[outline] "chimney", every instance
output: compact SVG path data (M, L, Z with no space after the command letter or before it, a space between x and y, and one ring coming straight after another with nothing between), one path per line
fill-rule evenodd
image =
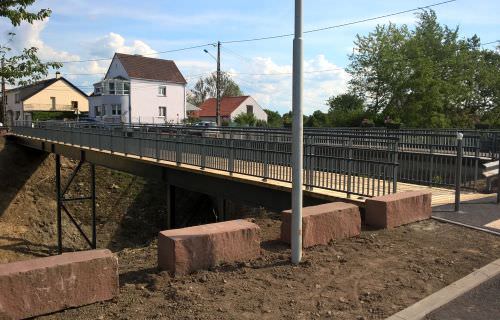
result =
M55 75L56 80L57 79L61 78L61 74L58 70Z

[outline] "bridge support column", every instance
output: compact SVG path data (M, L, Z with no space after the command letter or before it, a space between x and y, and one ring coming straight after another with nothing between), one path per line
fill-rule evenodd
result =
M168 229L172 229L176 227L176 221L175 216L176 218L175 209L175 186L174 186L169 183L166 184L167 202L167 209L166 224L166 228Z
M217 211L218 221L225 221L227 217L226 216L226 200L225 198L221 196L217 196Z
M55 176L56 189L57 211L57 227L58 249L58 254L62 254L63 250L62 237L62 212L64 211L72 223L77 229L81 235L92 249L97 249L96 214L96 203L95 180L95 165L90 163L90 195L88 196L71 198L65 196L76 176L85 162L85 152L81 150L81 155L79 163L73 171L64 187L61 187L61 156L58 154L55 155L55 165L56 169ZM83 230L80 225L71 214L65 204L65 202L80 201L84 200L91 200L92 222L91 224L92 234L90 239Z

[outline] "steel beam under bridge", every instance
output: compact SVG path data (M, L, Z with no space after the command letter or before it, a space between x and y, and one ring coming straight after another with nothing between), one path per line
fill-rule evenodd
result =
M280 211L291 208L291 200L290 189L279 187L264 183L251 183L247 181L235 179L229 176L210 174L203 170L187 170L181 166L169 166L164 163L146 160L134 157L115 154L58 143L47 142L40 139L35 139L15 136L9 138L21 145L51 153L55 153L74 160L82 160L82 154L85 158L84 161L97 165L151 179L161 179L170 185L192 191L249 205L260 206L275 211ZM328 197L310 192L304 192L304 205L313 205L337 200L350 201L349 199Z

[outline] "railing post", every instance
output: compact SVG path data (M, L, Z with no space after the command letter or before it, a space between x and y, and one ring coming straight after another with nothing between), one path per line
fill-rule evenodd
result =
M201 161L200 166L203 171L206 167L206 150L205 137L201 136Z
M393 165L393 188L392 193L396 193L397 192L398 172L398 165L399 167L398 160L398 151L399 147L398 145L398 141L396 140L393 146L394 150L393 157L394 160Z
M142 140L143 128L141 127L139 127L138 140L139 138L139 157L142 158Z
M176 159L177 166L181 164L182 157L181 148L180 142L181 136L179 133L180 130L178 129L176 130L175 131L176 134L175 139Z
M156 128L155 139L155 146L156 154L155 154L157 162L158 161L160 161L160 157L159 142L159 128Z
M313 182L313 158L314 156L313 141L312 137L309 135L307 135L305 149L306 162L305 160L306 168L306 175L305 180L306 190L310 191L314 188L312 188Z
M454 205L455 212L459 212L460 210L460 202L461 184L462 168L463 146L463 134L461 133L457 133L457 147L456 154L457 152L456 165L455 188L455 207Z
M231 129L230 134L230 154L228 166L228 170L231 175L233 174L234 168L234 160L235 156L234 143L233 131Z
M475 138L475 151L474 158L475 156L474 163L474 181L473 183L474 187L474 191L477 191L477 183L479 175L479 160L480 146L480 142L481 136L479 135L478 134Z
M352 172L353 152L353 143L352 138L348 138L348 149L347 168L347 198L351 198L352 178Z
M263 181L267 181L267 180L269 177L269 154L268 156L269 150L269 131L265 132L264 133L264 168Z
M430 154L429 159L429 180L428 182L430 187L432 187L433 183L434 167L434 152L435 136L431 135L431 143L429 149Z
M113 129L111 128L107 129L109 130L110 140L110 151L112 155L114 151L113 142Z
M127 143L126 145L127 139L126 140L128 133L127 131L126 131L124 126L122 124L122 135L124 151L124 154L127 155ZM132 139L133 137L133 128L132 130Z

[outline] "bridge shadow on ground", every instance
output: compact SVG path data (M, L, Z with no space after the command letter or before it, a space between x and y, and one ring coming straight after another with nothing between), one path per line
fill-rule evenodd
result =
M40 165L45 160L48 155L47 153L24 147L17 145L13 142L3 137L0 137L0 186L1 190L0 195L0 216L1 218L13 200Z
M167 190L164 182L160 180L149 180L143 181L140 177L132 180L125 190L124 189L119 197L113 200L114 204L112 205L117 207L128 197L133 196L133 200L127 208L115 227L107 247L115 252L127 248L134 248L146 246L156 240L160 231L167 229L168 221L168 217ZM214 199L206 195L177 188L175 195L175 204L176 208L175 221L175 228L184 227L216 222Z

